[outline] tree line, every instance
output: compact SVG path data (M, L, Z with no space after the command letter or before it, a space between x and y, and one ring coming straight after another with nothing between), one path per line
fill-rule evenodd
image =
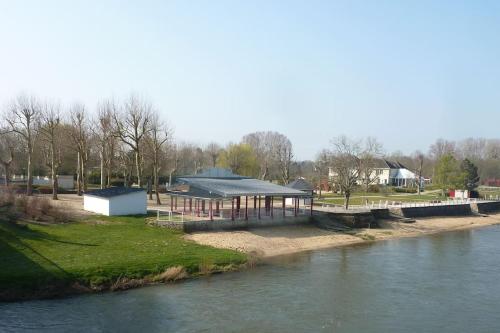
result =
M13 174L24 174L27 180L26 195L33 195L33 175L49 176L52 180L52 198L58 200L58 189L57 174L76 175L76 188L79 196L86 191L90 183L97 184L102 188L118 185L129 186L133 183L140 187L147 186L151 200L154 192L159 203L160 181L171 183L176 175L193 174L207 167L222 167L231 169L235 173L267 180L276 180L285 185L292 178L294 159L291 141L284 135L276 132L256 132L245 135L239 143L229 143L225 147L213 142L203 146L174 140L172 128L155 106L146 99L133 94L122 100L102 99L93 110L80 102L67 106L30 95L20 95L13 99L4 107L0 128L0 162L3 167L4 180L8 187Z

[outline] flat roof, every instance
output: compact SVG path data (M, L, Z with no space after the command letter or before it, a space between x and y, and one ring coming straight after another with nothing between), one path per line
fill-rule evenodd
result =
M190 192L203 191L198 193L203 193L210 196L226 197L241 196L285 196L292 197L297 196L301 197L310 195L306 192L260 180L249 178L215 178L193 177L180 177L177 182L189 185L189 192L176 192L180 195L186 195Z
M100 189L88 191L84 193L84 195L97 196L95 197L109 198L117 196L124 195L137 192L146 191L142 188L120 187L109 187L111 188Z

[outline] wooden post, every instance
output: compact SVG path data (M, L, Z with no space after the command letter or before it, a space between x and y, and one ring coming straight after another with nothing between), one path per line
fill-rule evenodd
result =
M275 197L271 196L270 211L271 218L275 217L274 216L274 210L273 206L274 198Z
M248 220L248 196L246 196L245 199L245 220Z
M218 215L220 213L219 202L220 201L216 200L216 214Z
M298 197L295 197L294 204L294 216L297 217L298 203Z
M176 195L175 200L175 204L174 202L175 208L176 211L178 207L177 203L179 201L177 200L178 198Z
M205 211L205 200L203 200L201 202L202 212L204 215Z
M259 194L258 201L258 219L261 219L261 197Z
M212 200L210 200L209 203L209 216L211 221L213 221L213 215L212 204Z
M184 196L183 201L183 211L186 212L186 199Z
M254 213L256 210L257 206L257 202L256 201L257 197L255 196L253 197L254 203Z
M231 201L232 201L231 214L231 218L234 222L235 217L234 210L234 196Z
M189 211L192 212L192 198L189 198Z
M172 213L173 209L173 197L174 196L170 195L170 210Z
M313 197L311 197L310 206L310 215L313 216Z
M286 216L286 212L285 208L286 210L285 203L286 203L285 199L286 201L285 197L282 197L282 214L284 219Z

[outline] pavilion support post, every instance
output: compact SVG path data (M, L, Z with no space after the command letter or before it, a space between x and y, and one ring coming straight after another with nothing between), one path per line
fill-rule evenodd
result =
M197 216L200 217L200 201L199 199L195 200L197 201Z
M201 204L202 210L203 215L205 212L205 200L202 200Z
M174 196L170 195L170 212L173 212L173 197Z
M258 219L261 219L261 197L259 194L258 201Z
M295 204L293 213L296 218L297 216L297 212L299 209L299 198L297 197L295 197Z
M231 200L232 204L231 209L231 218L233 222L235 218L234 207L234 196Z
M177 204L178 200L177 201L178 197L176 195L174 203L175 210L177 210L178 206Z
M193 209L192 204L192 198L189 198L189 211L192 212L192 207Z
M212 200L210 200L209 203L209 216L211 221L213 221L213 209Z
M183 201L183 211L186 212L186 199L184 196Z
M236 211L238 215L239 216L241 205L241 196L237 196L239 197L236 197Z
M220 211L219 201L217 199L216 201L216 207L215 211L216 215L219 215Z
M273 206L274 198L275 197L271 196L270 209L271 218L275 217L274 216L274 210Z
M248 220L248 196L245 196L245 220Z
M313 216L313 199L311 196L310 205L310 216Z
M254 213L256 211L257 205L257 200L256 202L257 198L256 196L253 197L254 207Z
M284 219L286 215L286 207L285 202L286 204L286 198L284 197L282 197L282 214Z

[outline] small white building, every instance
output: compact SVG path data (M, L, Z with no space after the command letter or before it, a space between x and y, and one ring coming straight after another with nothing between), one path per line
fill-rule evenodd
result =
M84 193L84 210L89 211L108 216L119 215L126 215L147 214L147 198L146 191L140 188L112 187L110 188L95 190Z

